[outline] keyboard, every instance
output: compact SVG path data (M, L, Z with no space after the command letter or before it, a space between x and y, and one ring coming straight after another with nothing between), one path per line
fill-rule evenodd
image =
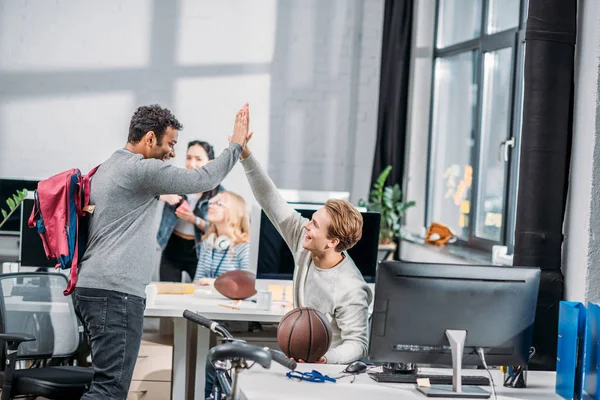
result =
M368 375L377 382L412 384L416 384L418 379L429 378L431 385L437 384L452 385L452 375L439 375L417 374L406 374L383 372L369 372ZM462 375L462 384L470 386L489 386L490 382L488 378L483 376L468 376Z

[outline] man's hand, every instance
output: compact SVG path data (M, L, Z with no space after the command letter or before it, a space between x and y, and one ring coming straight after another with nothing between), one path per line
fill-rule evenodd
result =
M249 110L247 102L243 108L239 110L236 116L233 132L230 141L231 142L240 144L243 148L245 147L248 139L249 125Z
M194 225L196 224L196 217L194 213L188 209L186 209L179 207L181 208L179 208L175 210L175 214L178 218L182 220L190 223Z
M176 205L180 202L182 197L178 195L160 195L160 199L163 201L164 201L172 206Z
M326 364L327 362L327 358L324 356L322 356L319 360L314 363L319 364ZM297 360L298 363L305 363L305 361L301 359ZM294 358L291 358L291 359L295 361Z
M248 147L248 143L252 137L253 136L253 132L250 132L247 137L247 141L246 144L243 149L242 153L240 157L242 160L245 159L251 155L251 153Z

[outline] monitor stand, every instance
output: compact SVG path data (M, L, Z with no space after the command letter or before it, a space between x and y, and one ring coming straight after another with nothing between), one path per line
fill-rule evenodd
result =
M431 385L431 387L417 387L418 391L429 397L454 398L470 399L474 398L479 399L486 399L490 397L490 393L477 386L463 386L461 378L462 374L462 361L465 341L467 332L463 330L446 330L446 335L449 341L451 348L453 371L453 385Z

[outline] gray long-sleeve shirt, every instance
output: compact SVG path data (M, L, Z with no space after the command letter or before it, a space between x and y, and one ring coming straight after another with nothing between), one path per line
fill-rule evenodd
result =
M86 250L79 267L77 287L94 288L121 292L145 298L145 288L152 278L155 267L156 227L154 223L160 194L197 193L210 190L218 186L231 170L239 158L242 150L240 144L231 144L223 153L212 162L201 168L190 170L176 167L156 159L144 159L142 155L132 153L123 149L118 150L107 160L103 163L92 178L90 201L96 208L90 219L89 236Z
M368 348L368 308L372 300L372 293L350 256L345 251L343 261L335 267L328 269L320 269L313 262L309 251L303 248L304 226L308 220L304 218L285 201L268 175L264 172L255 158L252 155L241 161L255 198L285 241L292 253L296 264L293 277L294 299L294 306L299 307L303 306L315 308L325 314L330 321L332 330L332 342L330 348L325 355L329 364L347 364L366 356Z

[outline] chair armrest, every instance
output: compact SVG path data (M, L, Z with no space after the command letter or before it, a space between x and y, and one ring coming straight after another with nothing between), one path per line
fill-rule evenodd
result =
M12 383L17 355L19 345L23 342L28 342L36 340L35 336L22 333L0 333L0 341L6 341L6 364L4 368L4 380L2 383L2 389L1 400L12 399Z
M36 340L35 336L27 334L21 333L0 333L0 341L12 342L13 343L17 344L17 345L23 342L27 342L34 341Z

